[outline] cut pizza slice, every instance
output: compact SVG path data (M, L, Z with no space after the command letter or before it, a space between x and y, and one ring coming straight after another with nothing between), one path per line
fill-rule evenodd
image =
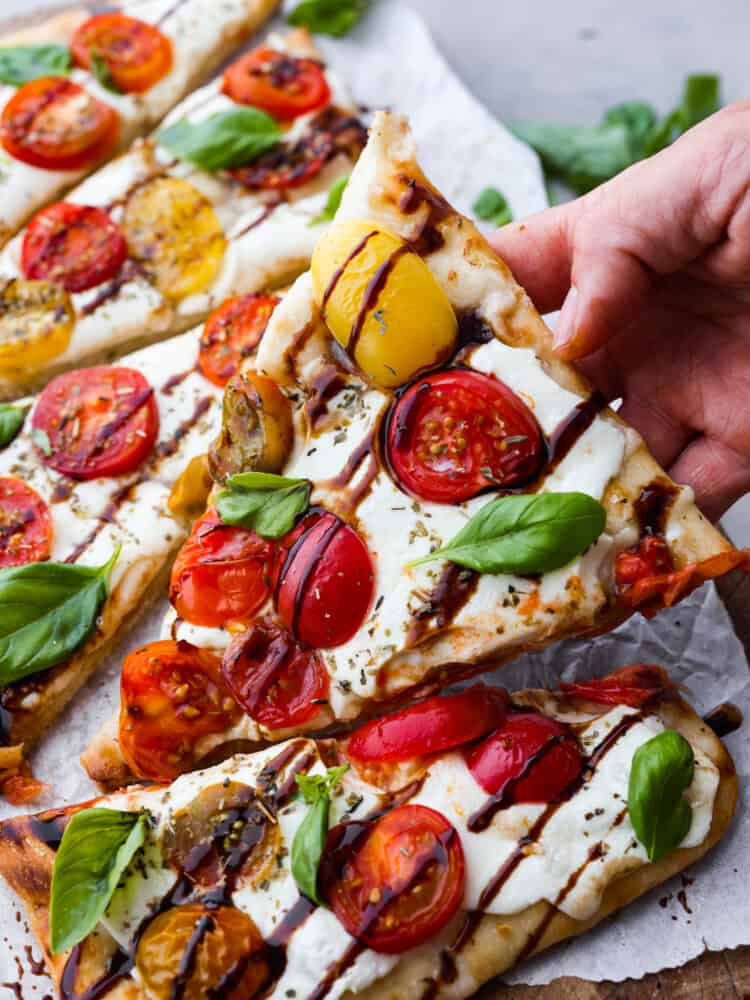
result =
M62 996L147 998L192 997L345 998L463 998L525 958L588 929L698 859L720 839L730 823L738 792L733 764L718 737L677 694L659 666L637 665L564 693L532 690L512 694L479 684L457 694L433 697L363 727L341 742L301 738L179 778L170 786L138 787L89 804L7 821L0 826L0 872L25 903L31 924ZM203 695L207 710L214 692L208 686Z
M0 144L2 148L2 170L0 174L0 246L16 233L31 214L62 195L90 171L156 125L170 109L204 79L273 12L278 0L175 0L142 0L107 6L106 12L97 12L94 4L51 19L47 22L0 39Z
M40 211L0 256L0 397L13 398L71 367L96 363L192 327L228 297L284 284L305 269L349 172L364 143L365 133L340 82L319 60L306 32L295 32L245 53L218 79L194 93L169 115L158 135L134 144L129 152L105 166L59 202Z
M251 372L228 383L224 432L213 451L213 474L223 484L176 561L169 590L174 611L165 626L164 641L189 644L211 654L244 714L228 716L226 730L184 742L176 725L171 770L152 752L150 727L142 722L144 703L161 691L163 742L182 707L165 693L173 649L161 644L146 685L138 651L124 661L120 723L104 729L85 755L85 767L105 787L134 775L162 779L243 738L252 743L347 723L564 638L606 631L638 609L650 615L708 579L749 563L695 508L690 488L675 486L653 460L640 436L619 419L573 368L554 359L549 332L526 296L471 223L453 210L429 184L417 165L406 121L382 113L350 180L334 224L315 249L311 274L300 277L272 318ZM266 543L265 558L253 565L214 567L212 552L220 534L232 546ZM292 439L280 434L278 413L267 413L253 385L256 378L273 379L285 396Z

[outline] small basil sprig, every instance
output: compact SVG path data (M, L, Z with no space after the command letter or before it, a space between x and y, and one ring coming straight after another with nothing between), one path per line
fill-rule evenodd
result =
M8 404L0 404L0 449L4 448L13 441L21 429L23 425L28 408L27 407Z
M216 502L216 509L222 521L233 526L238 526L254 531L263 538L274 539L281 537L293 528L296 517L308 508L311 483L305 479L289 478L269 473L249 472L232 475L227 481L227 487L219 492Z
M628 811L636 836L646 849L649 860L657 861L677 847L689 832L692 820L692 809L682 795L694 778L694 755L690 744L676 731L666 730L641 745L634 755L629 778Z
M90 64L91 72L97 82L105 89L116 94L122 94L122 91L115 81L113 77L109 66L105 59L97 51L92 51L90 55Z
M349 176L347 175L340 178L333 183L329 190L326 203L322 212L318 215L311 219L308 225L310 227L327 222L332 221L340 205L344 191L349 181Z
M369 0L302 0L287 17L288 23L300 27L304 27L314 33L325 34L335 37L340 37L348 33L357 23L368 7Z
M311 807L296 832L293 840L291 852L291 868L292 874L301 892L307 897L320 905L321 901L317 891L317 875L329 828L330 794L350 767L346 765L330 768L325 775L295 775L302 797Z
M511 222L513 218L511 209L505 196L497 189L493 187L485 187L475 201L472 207L474 214L481 220L490 222L499 227Z
M92 567L75 564L40 562L0 570L0 685L4 686L62 662L84 643L93 631L100 607L107 597L110 575L120 553L119 545L110 559L101 567Z
M93 930L105 911L123 873L144 841L147 829L147 817L141 813L124 812L107 808L89 808L75 814L66 828L55 858L50 897L50 945L53 955L66 951L80 942Z
M518 495L495 498L479 510L447 545L407 565L414 566L437 560L446 560L483 573L509 573L526 574L545 573L565 566L597 539L605 527L606 513L601 504L586 494L573 492Z
M158 136L158 142L179 159L187 160L208 171L212 171L246 165L275 146L281 139L282 133L276 121L263 111L250 107L212 114L197 122L182 119L161 131Z
M20 86L39 77L68 75L71 68L71 54L67 46L51 44L0 47L0 82L14 86Z

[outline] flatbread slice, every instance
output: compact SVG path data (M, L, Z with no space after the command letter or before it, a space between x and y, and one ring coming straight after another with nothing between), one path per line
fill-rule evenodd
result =
M0 873L21 897L54 980L107 997L151 998L196 991L195 996L235 996L228 987L242 981L242 997L299 998L463 998L534 953L587 930L705 854L727 830L738 794L734 767L720 740L672 690L660 668L629 668L566 694L535 690L516 693L502 720L486 717L488 704L498 704L499 690L477 687L448 698L434 698L362 730L340 743L302 738L180 778L169 787L132 788L94 804L147 816L146 843L127 868L100 922L72 951L50 954L50 880L63 829L81 806L8 821L0 825ZM329 776L330 814L322 819L325 844L310 835L313 793L296 794L298 774ZM688 770L669 795L666 771L646 767L652 781L646 794L638 772L657 753L683 753ZM673 827L676 810L686 815L650 859L642 841L657 809L665 826ZM499 740L517 756L482 771L483 754ZM435 753L416 757L415 721ZM542 727L541 742L533 743L530 727ZM498 727L477 743L483 724ZM503 782L490 794L487 783Z

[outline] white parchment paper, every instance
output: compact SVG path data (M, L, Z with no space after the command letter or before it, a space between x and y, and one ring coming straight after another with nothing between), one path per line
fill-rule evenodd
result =
M466 213L482 187L494 185L504 192L517 219L546 205L543 180L536 156L493 119L457 79L438 52L419 16L395 0L380 0L354 33L342 41L318 39L326 57L349 84L358 102L371 108L390 107L410 115L425 171L455 205ZM708 948L719 949L750 943L750 897L738 872L750 849L750 820L743 802L731 832L709 858L688 873L692 882L667 884L585 937L558 948L518 969L512 981L541 984L563 975L619 980L681 964ZM510 688L551 684L562 674L566 679L604 673L613 667L639 661L661 662L688 688L696 705L704 711L725 700L734 700L750 718L750 675L744 653L713 587L708 585L680 607L647 624L639 617L609 636L592 642L567 642L542 655L526 657L492 677ZM143 620L61 718L33 756L35 772L54 789L29 811L87 799L96 793L77 760L98 726L117 708L119 667L125 651L158 636L166 601L148 610ZM28 930L19 903L0 882L0 984L20 984L21 996L33 1000L51 992L50 981L33 973ZM726 740L742 777L750 773L750 725ZM0 819L20 811L0 802ZM0 985L2 999L18 996L10 986ZM684 889L684 905L676 896Z

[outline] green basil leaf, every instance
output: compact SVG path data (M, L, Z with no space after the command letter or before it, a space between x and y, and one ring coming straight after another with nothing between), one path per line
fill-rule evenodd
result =
M227 488L221 490L217 496L216 509L222 522L254 531L263 538L275 539L281 537L293 528L296 517L308 509L311 484L307 479L294 479L267 473L250 472L233 475L227 481Z
M306 28L314 33L340 37L346 34L354 27L365 12L369 4L369 0L302 0L287 17L288 23L297 26Z
M474 214L481 220L491 222L499 227L513 221L512 212L505 196L497 189L493 187L486 187L479 195L472 206Z
M12 442L20 431L23 425L26 415L28 411L28 407L6 404L0 404L0 449L4 448Z
M688 833L692 822L692 809L682 794L693 781L694 757L690 744L676 731L666 730L641 745L634 755L629 778L628 809L631 821L638 840L643 844L651 861L657 861L677 847Z
M312 806L296 831L293 841L291 852L291 866L292 874L301 892L310 899L321 905L317 890L317 873L329 829L330 794L350 765L329 768L325 775L295 775L303 799Z
M605 527L606 513L602 505L585 493L543 493L499 497L492 500L479 510L447 545L408 565L414 566L437 560L446 560L485 573L508 573L531 574L548 572L565 566L597 539Z
M106 61L98 52L91 51L91 73L99 84L105 89L116 94L121 94L122 92L115 81L111 73L109 66Z
M42 452L45 456L49 457L52 453L51 443L47 432L40 428L33 428L31 432L31 438L33 442Z
M247 164L272 148L281 140L282 132L275 120L263 111L250 107L212 114L197 123L183 119L161 131L158 136L159 143L180 159L187 160L208 171L213 171Z
M89 808L75 814L66 828L55 858L50 897L50 941L52 954L58 954L75 946L93 930L104 913L123 873L144 841L147 829L147 820L144 814L124 812L106 808Z
M308 226L310 227L327 222L332 221L340 205L343 194L349 180L349 175L337 179L330 187L325 207L321 213L309 221Z
M0 47L0 82L14 86L20 86L39 77L68 75L71 68L71 54L67 46L52 44L7 47Z
M713 74L695 74L687 78L678 110L681 120L683 130L687 130L707 117L719 110L721 105L720 90L720 77Z
M119 545L108 562L99 567L47 562L39 562L0 570L0 686L4 686L30 675L49 668L65 660L88 639L94 629L99 610L107 595L110 575L120 552Z
M632 162L640 159L647 155L645 150L650 137L658 121L656 112L652 105L641 101L631 101L614 106L606 112L603 118L602 125L607 126L623 126L626 130L629 149Z

